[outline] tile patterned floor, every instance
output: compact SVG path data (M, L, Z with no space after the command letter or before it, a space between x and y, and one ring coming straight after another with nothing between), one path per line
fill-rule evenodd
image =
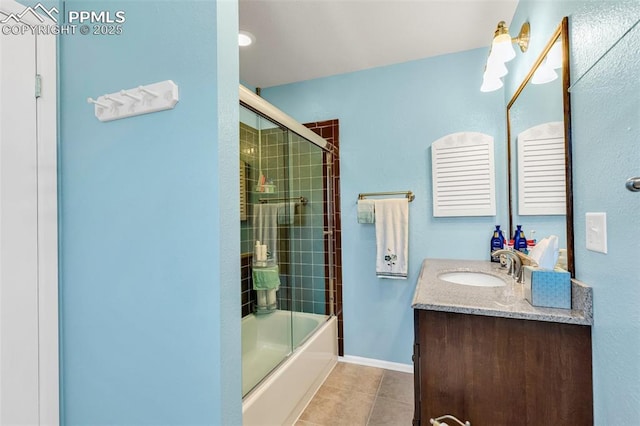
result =
M410 426L412 422L414 406L413 391L413 374L353 364L339 362L297 421L295 426Z

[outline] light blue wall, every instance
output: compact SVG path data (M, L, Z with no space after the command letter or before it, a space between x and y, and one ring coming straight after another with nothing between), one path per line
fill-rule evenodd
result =
M340 123L341 189L345 354L407 364L411 363L413 336L413 316L411 302L422 261L426 257L488 259L491 233L496 223L506 224L507 219L505 170L506 162L503 92L484 93L479 91L487 49L478 49L470 51L283 86L263 89L262 94L266 99L301 122L338 118ZM435 140L448 134L462 131L485 132L495 138L499 217L457 218L433 218L432 212L430 144ZM412 190L417 197L410 205L409 280L381 280L375 277L375 232L372 225L356 224L356 201L358 192Z
M124 2L66 1L66 10L123 10L127 13L122 36L64 36L60 38L60 143L59 147L61 398L63 424L241 424L239 248L238 175L238 112L237 5L234 1L150 1ZM180 87L180 100L174 110L104 123L98 122L86 98L171 78Z
M640 209L640 197L624 189L624 182L628 177L640 174L640 153L637 148L640 137L640 102L637 97L640 92L640 34L638 27L621 45L614 49L571 90L572 99L575 253L577 278L594 287L593 365L595 425L636 424L640 415L640 280L636 259L640 244L640 228L637 223L637 213ZM532 24L532 55L527 57L530 65L563 16L569 16L572 81L576 82L616 40L640 18L640 2L591 1L587 2L568 1L546 2L521 0L513 21L518 25L526 20ZM585 249L585 212L607 212L608 254L592 252ZM509 95L524 76L527 67L520 63L506 84Z

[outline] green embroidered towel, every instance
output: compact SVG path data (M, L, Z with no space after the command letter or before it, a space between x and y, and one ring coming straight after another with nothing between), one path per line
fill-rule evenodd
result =
M374 200L363 199L357 201L357 222L361 224L371 224L375 222L375 207Z
M278 289L280 285L279 272L279 267L277 266L269 267L253 268L252 272L253 282L253 286L254 290L265 290Z

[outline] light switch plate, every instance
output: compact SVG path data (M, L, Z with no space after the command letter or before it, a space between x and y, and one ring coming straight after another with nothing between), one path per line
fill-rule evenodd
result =
M606 218L606 213L602 212L603 213L586 213L586 249L606 254L607 252L607 241Z

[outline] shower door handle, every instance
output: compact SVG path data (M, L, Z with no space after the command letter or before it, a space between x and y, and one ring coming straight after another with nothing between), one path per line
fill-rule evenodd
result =
M323 235L333 235L333 231L325 231L327 230L323 231Z
M627 180L625 185L628 190L634 192L640 192L640 177L632 177Z

